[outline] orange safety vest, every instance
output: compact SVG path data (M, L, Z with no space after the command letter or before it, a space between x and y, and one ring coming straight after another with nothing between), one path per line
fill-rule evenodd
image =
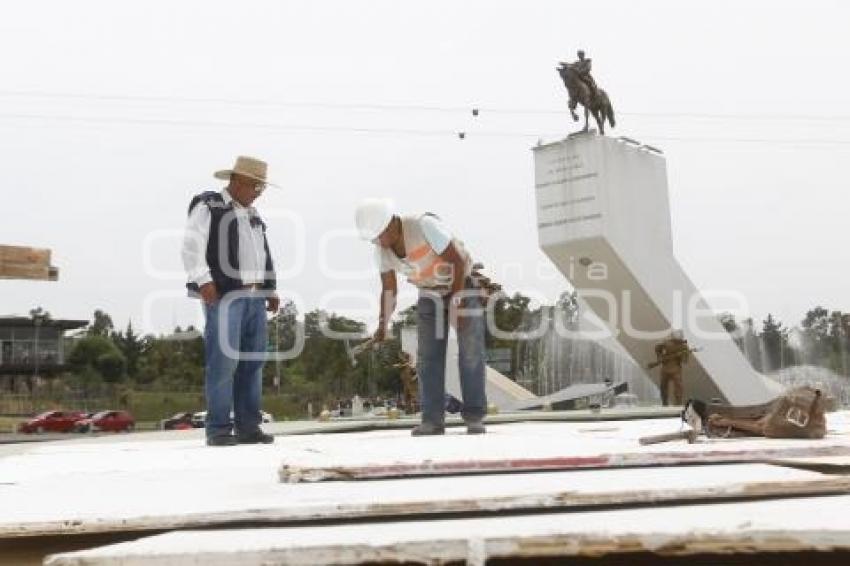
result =
M402 229L406 254L405 260L411 269L407 276L410 283L420 288L441 289L449 288L453 280L453 266L442 258L432 248L425 237L419 221L426 215L407 215L401 217ZM465 263L463 277L470 276L472 269L472 258L460 240L453 237L452 241Z

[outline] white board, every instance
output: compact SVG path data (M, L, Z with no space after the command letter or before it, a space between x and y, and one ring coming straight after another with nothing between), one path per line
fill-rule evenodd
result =
M303 467L318 466L325 470L333 466L457 461L462 456L483 460L496 457L531 458L572 454L589 460L598 454L673 454L682 461L693 462L704 452L722 447L746 453L759 446L811 447L836 445L837 438L850 445L845 419L835 419L834 438L825 442L749 440L732 440L711 444L670 446L658 453L659 447L639 447L637 437L679 426L673 418L645 421L510 424L493 426L485 437L456 434L431 438L412 438L404 431L278 436L274 445L245 446L217 449L204 446L202 437L179 440L179 434L143 434L27 446L23 451L0 458L0 537L183 527L243 520L296 520L366 516L412 512L455 512L460 510L525 508L535 505L572 505L608 501L664 500L673 497L703 497L705 489L717 489L720 497L764 479L768 491L774 482L797 481L797 490L830 488L817 483L821 476L805 471L776 468L723 466L714 472L693 466L693 474L671 468L605 470L386 480L378 482L322 482L314 484L281 484L277 474L282 461ZM844 489L839 483L829 489Z
M292 565L383 563L390 562L438 563L451 560L463 561L472 566L483 566L488 558L598 556L647 551L661 555L686 557L692 554L718 554L719 564L726 553L792 552L801 550L850 551L850 495L767 501L550 514L471 519L372 523L334 526L173 532L134 541L48 557L46 566L119 566L203 564L214 566L236 563L247 566L273 563Z
M451 431L447 436L406 438L402 435L361 436L356 443L329 439L307 452L290 451L282 458L281 479L288 482L376 478L525 470L569 469L741 461L758 461L782 458L841 456L850 454L850 437L847 424L840 414L830 414L827 418L832 431L822 440L801 440L750 438L728 439L718 438L702 439L693 445L683 441L643 446L638 443L640 437L678 431L682 425L675 419L660 419L603 423L527 423L490 427L486 436L467 436L461 431Z
M642 505L717 499L813 495L825 493L850 493L850 478L761 464L691 467L685 472L678 468L597 470L506 475L394 479L377 482L323 482L292 485L275 482L268 469L241 470L220 466L215 469L193 470L183 477L164 470L159 474L127 468L120 471L66 475L56 479L0 488L5 508L0 520L0 538L172 529L234 524L238 522L266 523L324 520L341 520L418 515L556 509L613 505Z

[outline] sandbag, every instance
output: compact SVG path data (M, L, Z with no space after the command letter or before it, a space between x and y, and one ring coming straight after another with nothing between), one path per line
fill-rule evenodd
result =
M771 438L824 438L826 431L826 421L822 394L820 390L805 386L791 390L781 397L778 404L766 417L764 428L764 436Z
M709 436L729 437L744 436L762 436L770 438L796 438L815 439L824 438L826 431L825 404L821 390L808 386L802 386L790 390L771 402L759 407L749 407L746 412L722 407L706 406L705 432Z

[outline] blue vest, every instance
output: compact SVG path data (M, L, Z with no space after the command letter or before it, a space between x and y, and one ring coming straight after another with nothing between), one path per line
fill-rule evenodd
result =
M212 279L220 295L243 288L243 284L240 278L231 276L222 268L220 244L225 241L227 245L226 255L231 274L239 271L239 239L237 222L233 219L227 222L222 222L225 216L233 211L233 204L226 204L220 192L212 191L206 191L193 197L189 205L188 214L201 202L210 209L211 220L206 253L206 260L210 270ZM252 216L250 220L252 226L258 225L262 227L263 237L263 243L266 255L266 278L262 286L264 290L276 290L276 278L274 272L273 264L266 236L266 225L259 216ZM186 286L190 293L194 295L199 293L199 286L194 282L188 282ZM227 234L223 235L222 230L227 230Z

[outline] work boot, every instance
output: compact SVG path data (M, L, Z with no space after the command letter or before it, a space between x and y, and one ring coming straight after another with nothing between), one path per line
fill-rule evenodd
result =
M466 419L467 434L471 435L482 434L486 433L486 429L483 423L483 419Z
M250 433L244 434L240 434L236 437L239 444L270 444L274 442L274 437L270 434L264 433L260 428Z
M437 425L427 422L423 422L411 430L411 436L422 436L443 435L445 432L445 427L442 425Z
M212 436L206 439L206 444L209 446L235 446L237 443L237 439L235 436L228 434L224 434L220 435Z

